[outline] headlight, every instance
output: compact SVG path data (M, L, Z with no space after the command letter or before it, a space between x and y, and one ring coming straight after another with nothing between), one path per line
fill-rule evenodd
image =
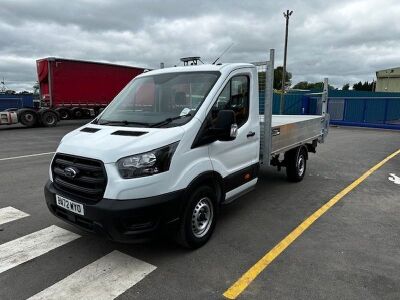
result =
M169 170L171 160L174 153L179 142L144 153L122 158L117 162L117 166L120 174L122 178L127 179L148 176L164 172Z

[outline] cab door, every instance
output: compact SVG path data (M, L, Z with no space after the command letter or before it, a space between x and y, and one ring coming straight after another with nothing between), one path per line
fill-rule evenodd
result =
M258 86L253 86L252 83L257 84L257 74L255 70L248 68L237 70L231 73L226 84L221 92L214 101L214 103L209 113L212 119L215 119L219 110L233 110L235 114L238 127L237 137L232 141L215 141L209 145L209 153L212 164L215 171L222 175L224 182L224 189L227 194L227 198L245 189L255 185L258 171L259 149L259 118L257 92Z

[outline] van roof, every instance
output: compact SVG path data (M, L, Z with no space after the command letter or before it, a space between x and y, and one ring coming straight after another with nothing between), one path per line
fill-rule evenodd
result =
M254 64L244 63L227 63L225 64L217 64L219 65L206 64L190 66L184 66L172 67L154 70L144 73L138 76L139 77L153 75L164 74L168 73L189 72L214 71L230 72L236 69L245 68L255 68Z

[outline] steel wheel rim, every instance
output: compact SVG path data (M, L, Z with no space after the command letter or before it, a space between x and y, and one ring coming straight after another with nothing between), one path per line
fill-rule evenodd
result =
M46 120L47 124L50 124L51 125L55 123L55 119L54 116L47 116Z
M60 114L62 119L67 119L68 115L69 114L65 111L62 111Z
M303 155L299 155L298 162L298 175L301 176L304 174L305 168L305 159Z
M31 121L33 121L34 117L32 114L26 114L25 117L26 120L30 122Z
M212 224L213 218L213 207L210 198L204 197L199 200L193 210L191 219L192 223L192 231L194 236L198 238L205 236L208 232Z

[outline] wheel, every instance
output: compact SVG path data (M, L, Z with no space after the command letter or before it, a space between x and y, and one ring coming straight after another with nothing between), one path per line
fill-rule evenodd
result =
M29 109L23 109L18 111L18 116L19 122L23 124L24 126L31 127L35 126L37 123L38 117L37 113L33 110Z
M44 127L53 127L57 125L58 118L56 112L49 110L47 110L41 114L41 121Z
M73 118L78 119L79 119L83 117L83 113L82 109L78 108L72 108L72 110L71 110Z
M177 242L186 248L195 249L204 245L210 238L215 228L217 217L217 207L216 200L217 198L214 190L208 186L201 186L194 191L190 196L185 208L182 214L180 226L177 235Z
M101 107L100 107L96 107L95 110L95 116L97 116L105 109Z
M285 153L286 168L286 172L288 180L292 182L300 182L304 177L306 172L307 156L307 151L305 147L299 147L294 149L293 149Z
M61 121L62 120L67 120L71 119L71 114L72 116L71 110L68 108L58 108L55 110L59 113Z
M94 118L94 110L92 109L88 109L86 108L82 110L83 114L83 117L86 118L91 118L93 116Z

